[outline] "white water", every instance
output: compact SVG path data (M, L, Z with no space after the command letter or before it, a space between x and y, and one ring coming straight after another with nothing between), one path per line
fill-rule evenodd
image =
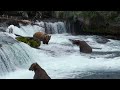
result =
M19 42L13 40L14 43L10 45L7 43L3 46L1 48L6 51L6 54L1 51L2 54L0 55L3 57L2 55L8 55L9 59L4 59L8 68L9 69L6 69L6 68L2 61L0 61L0 65L4 70L0 69L3 74L6 72L7 72L7 74L3 76L0 77L2 79L32 79L34 75L34 72L28 70L28 69L33 62L37 62L48 74L52 79L73 78L74 78L78 75L80 75L80 77L82 77L93 74L97 71L108 71L106 72L113 71L119 71L120 69L120 59L119 55L120 49L120 41L114 40L109 40L111 41L105 44L101 44L96 42L96 36L74 36L64 33L62 34L52 34L51 33L52 37L48 45L41 44L40 49L35 49L23 43L19 43ZM102 48L100 49L93 49L93 53L91 54L87 54L81 53L79 52L79 48L71 43L68 39L74 39L85 40L91 47L96 48ZM36 26L32 26L28 25L28 26L21 27L25 29L24 30L20 28L14 27L13 28L15 34L17 34L25 36L32 36L33 34L34 33L38 31L42 31L44 32L43 28ZM12 34L4 33L11 37L15 38L14 34ZM5 38L2 39L1 42L5 41ZM107 52L113 52L111 53L105 53ZM2 32L1 35L4 35ZM9 72L7 71L6 70L9 70ZM55 31L54 31L55 33L57 32ZM118 52L117 54L115 53Z

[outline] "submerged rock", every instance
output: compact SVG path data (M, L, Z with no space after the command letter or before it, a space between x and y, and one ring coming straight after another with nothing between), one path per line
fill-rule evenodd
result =
M110 41L106 38L101 36L96 36L95 40L96 40L97 43L105 44Z

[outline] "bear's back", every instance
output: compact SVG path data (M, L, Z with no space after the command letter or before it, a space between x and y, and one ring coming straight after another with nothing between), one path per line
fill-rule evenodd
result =
M33 38L35 38L39 39L43 38L44 34L43 32L36 32L33 36Z

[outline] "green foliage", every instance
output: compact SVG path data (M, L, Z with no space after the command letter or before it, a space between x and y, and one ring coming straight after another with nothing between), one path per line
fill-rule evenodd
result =
M19 41L23 42L27 44L32 47L37 48L40 46L41 42L31 39L28 37L17 37L16 39Z
M40 42L38 42L34 40L30 40L29 43L31 47L39 47L40 46Z

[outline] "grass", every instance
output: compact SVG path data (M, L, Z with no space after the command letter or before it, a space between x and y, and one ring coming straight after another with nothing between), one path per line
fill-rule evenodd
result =
M26 37L17 37L16 39L21 42L23 42L34 48L38 48L41 44L41 42L37 41L32 38Z

